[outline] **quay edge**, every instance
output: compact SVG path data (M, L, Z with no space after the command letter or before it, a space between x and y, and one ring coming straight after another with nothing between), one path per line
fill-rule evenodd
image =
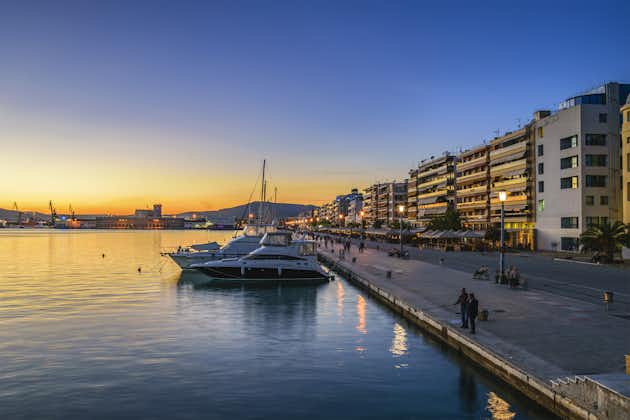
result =
M340 263L323 252L319 252L318 257L321 262L330 269L341 274L351 283L366 291L399 314L439 340L445 343L494 375L515 388L532 400L563 419L595 420L600 418L594 413L584 408L571 399L556 392L544 381L515 366L489 349L473 341L458 331L440 321L423 311L414 307L403 300L375 285L355 272L345 264Z

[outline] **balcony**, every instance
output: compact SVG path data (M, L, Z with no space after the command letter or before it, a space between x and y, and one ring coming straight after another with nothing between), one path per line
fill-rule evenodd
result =
M470 210L478 208L481 209L485 209L487 205L487 201L485 200L479 200L475 201L471 201L467 202L457 203L457 209L462 211L466 210Z
M524 154L527 150L528 144L527 140L504 148L495 149L490 152L490 162L495 161L504 158L508 157L511 155L517 155Z
M487 193L488 187L487 185L476 186L478 187L467 188L457 189L456 194L457 198L458 197L468 196L478 194L483 194Z
M417 188L420 190L421 189L442 183L444 183L448 182L449 178L451 178L451 174L447 174L442 176L436 177L429 181L423 182L425 183L418 184Z
M487 178L487 173L484 169L484 171L481 171L470 174L459 176L457 178L457 184L464 184L472 182L479 181L483 180Z
M510 162L493 167L491 167L490 172L492 178L503 176L515 176L524 174L527 170L527 159L521 159L516 161Z
M456 167L458 172L459 171L463 171L472 169L481 166L485 165L488 158L484 155L474 159L463 162L459 162Z

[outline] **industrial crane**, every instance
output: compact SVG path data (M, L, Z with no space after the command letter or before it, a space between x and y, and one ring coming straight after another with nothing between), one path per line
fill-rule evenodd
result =
M50 200L49 203L49 207L51 215L51 224L53 227L55 226L57 217L56 210L53 204L52 200Z
M17 213L17 225L21 225L22 219L22 213L19 209L16 201L15 203L14 201L13 206L14 209Z
M71 216L71 220L73 221L76 220L75 215L74 209L73 208L71 203L69 206L69 212Z

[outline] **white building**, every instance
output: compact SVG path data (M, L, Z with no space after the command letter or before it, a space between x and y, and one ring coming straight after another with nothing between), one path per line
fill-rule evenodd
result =
M537 112L534 117L536 166L536 214L537 248L543 250L577 251L579 247L579 237L590 225L621 220L620 151L620 107L630 91L630 85L609 83L582 94L571 98L561 103L558 111L554 113L543 111Z

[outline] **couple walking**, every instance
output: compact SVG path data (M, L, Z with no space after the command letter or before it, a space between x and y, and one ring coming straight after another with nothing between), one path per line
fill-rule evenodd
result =
M476 328L475 330L476 325L475 322L478 315L478 301L475 297L473 293L467 293L465 288L462 288L462 291L454 305L460 304L461 319L462 323L461 328L469 328L469 323L470 325L471 334L475 334Z

